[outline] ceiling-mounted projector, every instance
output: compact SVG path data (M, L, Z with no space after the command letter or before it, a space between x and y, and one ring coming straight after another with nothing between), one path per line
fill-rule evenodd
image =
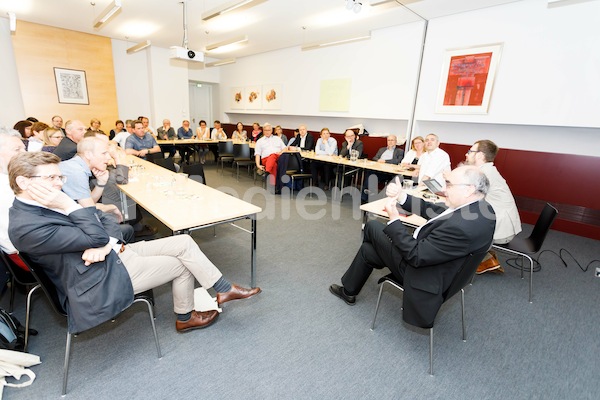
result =
M192 50L183 47L175 46L171 46L170 49L170 58L175 59L179 59L189 61L200 62L204 62L204 54L201 52L196 52Z

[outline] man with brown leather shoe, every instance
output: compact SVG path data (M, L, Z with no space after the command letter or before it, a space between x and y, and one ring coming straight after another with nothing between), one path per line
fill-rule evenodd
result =
M509 242L522 230L519 213L512 193L505 180L496 168L493 163L499 150L498 146L493 142L489 140L479 140L472 145L465 155L465 164L478 167L486 176L490 183L490 188L485 198L491 205L496 215L496 225L492 243L499 244L504 244ZM482 274L488 272L503 273L504 271L494 251L490 251L486 256L477 269L476 274Z
M220 304L233 300L247 298L261 292L260 288L247 289L230 283L200 249L189 235L178 235L155 240L126 244L122 243L121 231L113 218L98 212L94 206L83 207L61 191L65 179L58 166L60 159L51 153L39 152L20 154L12 158L8 168L9 183L16 197L9 212L9 236L16 249L28 255L32 262L44 270L58 289L61 303L67 304L68 328L71 333L82 332L113 318L132 303L134 295L172 281L174 311L177 315L176 329L180 332L206 327L213 323L219 314L215 311L200 312L193 310L195 279L205 288L214 288Z

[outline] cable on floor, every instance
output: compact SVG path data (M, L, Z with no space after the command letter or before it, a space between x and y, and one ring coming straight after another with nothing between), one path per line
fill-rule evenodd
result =
M557 254L554 250L547 249L540 252L537 258L532 258L534 265L533 271L538 272L542 269L542 265L539 261L542 255L548 252L554 255L559 258L565 268L569 268L565 258L570 258L583 272L587 272L590 266L594 263L600 264L600 259L591 260L584 268L580 263L567 249L561 248ZM514 257L507 260L506 263L510 267L521 270L522 267L523 257ZM528 272L528 268L524 271Z

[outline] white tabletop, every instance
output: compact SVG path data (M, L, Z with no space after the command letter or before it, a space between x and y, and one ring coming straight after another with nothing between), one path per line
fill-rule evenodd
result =
M203 226L253 215L263 210L259 207L197 182L134 156L128 156L128 162L133 163L139 167L130 168L130 179L128 184L118 186L124 193L153 215L174 232Z
M382 163L365 159L360 159L353 161L347 158L333 155L334 156L322 155L317 155L313 152L309 151L300 152L302 158L320 161L357 168L366 169L382 172L393 174L400 174L410 176L416 176L415 171L410 171L407 169L415 166L404 167L396 164Z
M360 208L363 212L367 212L378 216L384 218L389 218L387 213L384 208L388 198L384 198L368 203L361 205ZM400 214L400 219L402 223L413 226L420 226L425 224L427 220L419 215L415 214L408 216Z

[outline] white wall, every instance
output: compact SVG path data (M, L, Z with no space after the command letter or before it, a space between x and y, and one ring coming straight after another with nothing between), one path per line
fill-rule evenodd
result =
M12 128L15 123L26 118L20 87L18 75L9 26L9 20L6 18L0 18L0 61L0 86L1 90L0 103L0 126Z
M551 9L547 9L545 0L530 0L432 20L429 25L416 116L417 120L415 134L438 133L444 142L469 144L478 139L488 138L505 148L597 156L600 152L600 53L596 49L600 41L600 1ZM498 42L503 43L502 55L496 77L488 114L482 115L435 114L435 108L444 50Z
M125 50L133 44L120 40L112 39L112 45L114 69L117 97L119 118L124 121L128 119L134 119L141 115L150 116L151 111L150 90L150 76L148 66L148 49L132 54L127 54ZM154 121L150 121L151 126L155 126Z
M151 127L155 129L162 124L162 119L169 118L176 129L182 119L190 119L188 81L211 82L218 82L220 73L219 68L212 68L202 69L202 64L170 59L169 54L169 49L152 46L135 54L127 54L126 49L132 45L125 41L113 39L112 43L119 112L121 119L130 119L142 115L149 117Z
M600 128L600 72L600 52L596 51L600 40L600 1L548 9L546 0L530 0L432 20L429 24L417 113L417 119L495 123L589 127ZM435 114L435 106L445 49L461 48L490 43L503 43L502 55L497 72L488 115L457 115Z
M241 120L245 123L268 120L272 123L280 123L288 128L306 122L310 130L320 130L324 125L337 132L362 121L370 132L391 132L404 135L406 127L406 121L410 118L415 87L423 23L420 22L374 31L370 40L302 52L299 47L290 48L238 59L235 64L222 67L221 78L222 109L228 114L222 119L233 121ZM230 96L232 87L259 86L265 84L282 84L282 109L275 111L251 111L231 110ZM350 108L348 112L319 112L320 85L323 80L351 78Z
M437 133L443 142L465 144L484 138L494 140L503 148L599 156L600 147L600 52L595 50L600 42L600 1L548 9L546 0L527 0L496 7L435 19L429 22L414 130L415 134ZM334 131L361 121L370 131L389 129L393 134L405 128L410 115L422 25L417 23L373 32L371 40L305 52L291 48L239 59L237 63L222 68L221 92L223 109L231 121L267 121L291 128L305 121L313 131L327 125ZM504 44L488 114L482 115L436 114L435 107L445 49L462 48L499 42ZM282 111L230 111L230 87L256 85L281 82L285 98ZM344 77L352 79L351 107L349 113L322 113L318 111L320 80Z
M167 118L171 120L173 126L177 129L180 125L180 121L189 118L188 64L186 61L170 59L169 54L169 49L160 48L153 46L149 48L151 61L150 66L151 83L150 87L151 105L151 121L155 123L153 126L157 127L161 125L163 119Z

